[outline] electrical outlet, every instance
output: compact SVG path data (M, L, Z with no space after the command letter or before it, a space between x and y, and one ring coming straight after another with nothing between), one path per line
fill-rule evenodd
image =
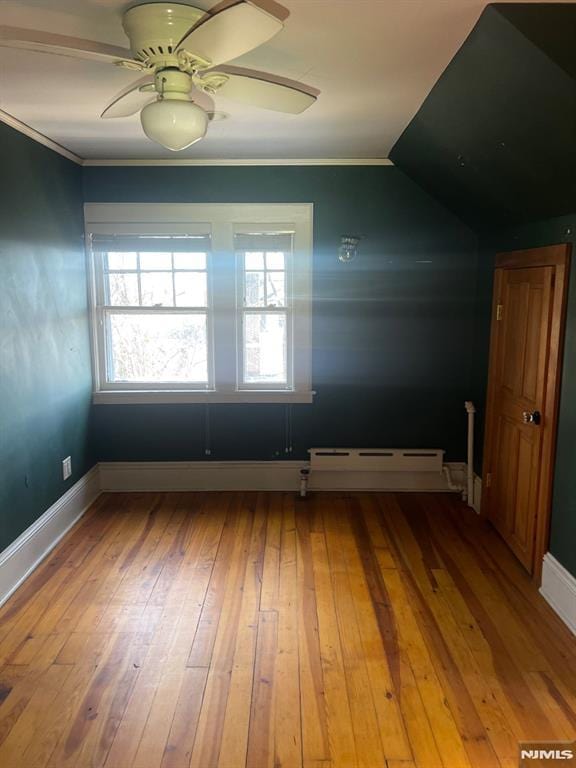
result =
M67 480L71 476L72 472L71 457L69 456L62 461L62 466L63 480Z

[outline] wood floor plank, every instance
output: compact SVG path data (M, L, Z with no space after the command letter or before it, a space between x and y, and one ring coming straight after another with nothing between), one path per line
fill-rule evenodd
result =
M363 768L377 768L385 765L385 757L379 730L377 714L365 658L342 542L343 537L340 522L345 506L344 499L338 499L325 511L324 522L327 547L338 627L355 743L358 767Z
M125 697L138 673L131 660L131 652L137 639L134 633L122 633L111 637L109 649L102 663L94 670L81 694L80 702L65 723L65 727L47 764L51 768L77 768L89 764L101 766L106 756L102 751L100 741L103 730L116 702L116 693L120 688Z
M163 565L148 601L153 610L161 609L158 627L152 642L143 648L138 676L121 718L117 732L110 744L106 762L106 766L147 765L160 765L172 722L173 713L185 675L185 666L209 579L209 573L204 569L197 571L187 568L190 557L194 558L202 542L201 526L197 536L189 531L196 518L195 500L185 496L179 498L177 523L172 529L176 534L170 547L162 546L157 551ZM165 570L170 574L158 591L154 591ZM181 580L183 570L188 581L185 590ZM171 539L171 529L168 525L164 538Z
M222 728L222 733L218 761L219 768L232 768L236 765L245 765L248 746L251 712L254 702L255 675L261 663L258 658L257 651L263 652L262 647L258 648L258 635L261 631L258 607L261 599L262 575L265 548L268 501L264 494L258 494L255 505L252 529L247 557L238 624L236 630L235 644L229 688Z
M229 564L234 547L236 518L231 495L222 495L222 511L223 515L221 532L216 549L215 558L211 572L208 591L202 607L201 617L192 643L187 665L191 667L209 667L225 597Z
M358 765L349 697L347 689L343 658L329 565L326 541L324 533L310 533L316 593L320 650L323 670L328 732L332 762L335 767L346 766L353 768Z
M186 663L199 619L201 607L207 589L210 573L204 568L186 572L190 579L186 596L178 587L178 580L163 609L158 630L155 634L152 642L143 651L139 675L106 760L106 768L119 768L148 761L151 753L155 754L158 766L162 759L182 685L186 679Z
M395 607L395 613L398 622L400 641L405 646L408 659L428 717L440 755L447 754L451 764L470 768L470 762L456 724L449 707L446 706L446 691L442 689L434 668L424 637L412 608L410 598L403 582L401 572L397 570L387 569L382 573L391 600ZM444 758L442 759L445 766L451 768Z
M503 689L494 666L490 647L481 636L472 616L468 611L466 605L447 572L439 570L435 572L446 611L442 625L446 634L452 656L459 668L494 749L500 758L517 759L518 742L522 736L522 727Z
M191 768L216 768L219 758L232 670L241 611L241 600L247 565L247 557L252 529L252 515L246 514L245 507L246 502L245 495L241 494L236 499L227 522L230 532L231 548L219 551L214 572L217 572L219 564L224 563L224 574L222 592L223 596L219 613L219 618L210 656L203 661L209 665L209 670L190 763Z
M57 668L50 665L44 672L37 677L26 681L28 685L23 685L17 688L8 705L2 708L0 716L0 763L4 765L12 765L24 751L32 739L38 722L71 671L71 668Z
M317 605L311 542L310 506L308 501L298 500L296 504L297 556L299 686L300 690L302 757L304 765L330 761L330 749L328 733L326 701L320 648Z
M161 763L161 768L188 768L196 735L196 731L204 694L208 671L205 667L195 668L185 667L183 674L183 679L175 709L169 733Z
M188 493L104 494L0 611L0 764L16 768L502 768L516 766L519 741L576 739L576 644L494 532L454 496L442 494L318 493L302 499L291 493Z
M274 611L260 612L258 623L257 649L252 689L249 734L246 761L240 760L235 764L246 764L247 768L275 768L275 758L274 726L275 722L275 684L274 676L278 642L278 614ZM222 763L222 768L232 768L234 762Z
M294 499L293 494L282 494L282 516L280 550L278 597L277 606L277 650L274 667L274 697L273 708L275 719L272 732L274 740L274 766L282 766L286 768L302 768L302 725L299 657L298 608L297 540Z
M410 760L412 755L398 702L398 697L389 667L381 633L363 565L359 548L364 548L365 564L368 569L375 568L376 562L370 559L370 553L362 539L356 541L349 518L362 516L364 498L358 505L352 504L347 500L347 513L341 516L339 524L342 535L342 544L362 647L362 655L366 663L384 754L387 759Z
M383 520L384 527L389 527L394 555L405 567L400 571L407 598L415 613L417 626L421 629L423 641L418 651L427 656L441 685L442 691L451 714L455 721L468 757L475 765L484 766L498 765L498 760L492 742L498 740L500 749L505 748L509 754L517 754L517 744L513 742L505 720L489 688L476 684L474 659L466 651L465 643L445 601L445 596L442 590L442 581L445 571L434 566L441 565L437 554L424 553L416 537L406 531L403 538L406 542L404 553L397 548L394 532L400 524L398 507L387 506L388 518ZM421 560L428 559L428 567L413 571L406 567L406 555L409 541L411 551L419 551Z
M65 730L73 720L81 704L82 697L95 671L95 665L78 663L74 665L61 690L52 702L51 707L47 709L38 724L35 735L22 755L20 763L23 768L44 768L48 763Z
M350 517L375 611L384 648L384 655L390 671L391 691L398 702L404 726L410 745L410 749L419 766L442 766L442 762L420 692L411 667L406 648L400 641L396 607L389 595L380 565L376 556L361 504L352 504L354 514Z
M266 541L264 557L260 603L260 611L267 611L274 610L277 604L280 574L280 554L282 523L282 518L278 509L271 508L267 517ZM276 497L271 503L281 505L281 497Z

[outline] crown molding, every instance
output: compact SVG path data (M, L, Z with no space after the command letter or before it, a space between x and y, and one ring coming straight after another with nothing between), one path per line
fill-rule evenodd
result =
M0 109L0 121L6 124L21 133L72 161L80 165L88 167L111 166L133 166L137 167L172 166L220 166L224 167L245 166L393 166L393 162L388 158L305 158L297 159L275 158L242 158L220 159L197 158L133 159L86 159L81 157L57 142L5 111Z
M0 121L39 143L56 152L66 158L80 165L84 163L84 159L72 152L66 148L10 114L0 109Z
M259 159L255 158L219 159L194 158L180 159L166 158L166 159L85 159L82 164L89 167L102 166L245 166L393 166L393 162L388 158L310 158L300 159L272 158Z

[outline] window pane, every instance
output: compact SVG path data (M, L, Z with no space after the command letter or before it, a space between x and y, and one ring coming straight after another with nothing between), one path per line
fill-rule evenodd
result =
M244 257L245 259L245 270L264 270L264 254L260 252L246 252Z
M182 269L186 270L190 269L197 270L206 270L206 253L180 253L176 252L173 254L174 262L174 269L180 270Z
M133 270L137 269L137 254L134 252L109 252L106 254L107 258L107 270Z
M185 382L208 383L207 331L206 314L189 315L153 314L130 314L109 314L110 361L109 382Z
M176 302L176 306L203 307L207 306L207 288L206 273L200 272L183 272L179 273L175 273Z
M245 306L264 307L265 305L264 272L245 272Z
M140 252L140 270L172 270L172 254L164 252Z
M118 273L112 273L107 276L108 282L108 304L118 306L139 306L138 283L138 278L136 273L130 273L126 274Z
M269 272L267 275L267 306L285 306L285 274L282 272Z
M267 269L272 270L285 270L284 256L284 252L266 252L266 265Z
M147 306L173 306L173 294L172 273L141 273L141 287L142 305Z
M286 315L282 313L245 313L244 318L244 383L287 383L286 324Z

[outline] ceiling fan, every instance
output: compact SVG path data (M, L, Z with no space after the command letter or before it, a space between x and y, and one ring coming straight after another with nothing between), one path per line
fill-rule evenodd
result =
M317 100L307 87L292 81L279 82L269 74L219 66L256 48L269 40L283 28L283 22L254 4L243 0L212 14L192 6L176 3L147 3L134 6L124 13L122 25L130 41L130 50L78 38L7 26L0 27L0 45L99 61L146 73L145 77L113 100L100 115L105 119L126 117L139 112L143 129L148 138L171 150L182 150L204 137L211 115L193 101L196 90L216 98L220 95L245 104L286 113L300 114Z

